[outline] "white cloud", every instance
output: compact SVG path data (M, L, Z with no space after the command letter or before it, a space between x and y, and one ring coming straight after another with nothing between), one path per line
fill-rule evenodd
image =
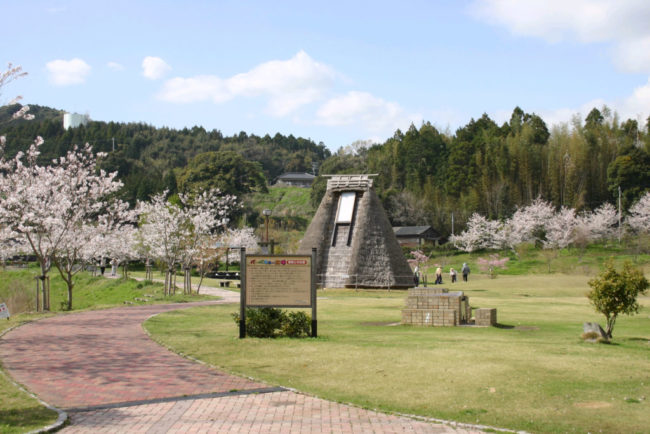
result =
M143 76L147 78L152 80L156 80L162 78L171 68L164 60L158 57L147 56L143 59L142 64L142 72Z
M328 101L319 108L316 115L318 123L330 126L357 125L373 133L381 133L390 134L398 128L406 129L410 123L418 123L423 118L419 115L406 115L399 104L386 101L369 93L356 91L351 91L344 95L333 98Z
M627 97L618 100L610 101L606 101L602 99L595 99L580 105L579 107L567 108L560 108L555 110L543 111L539 113L548 125L551 125L570 122L574 116L579 115L583 122L587 114L594 108L600 109L605 105L618 114L620 119L634 119L639 121L640 125L645 125L646 120L650 112L650 77L645 84L638 87Z
M525 1L513 0L475 0L469 10L478 18L506 28L515 34L541 38L551 42L558 42L566 40L576 40L583 43L613 43L613 59L619 67L627 71L650 73L650 3L646 0L529 0Z
M126 68L124 66L116 62L111 61L107 63L107 66L111 69L115 71L122 71Z
M233 95L228 90L225 82L218 77L205 75L188 78L182 78L178 77L166 81L161 92L158 94L159 98L165 101L177 103L187 103L211 100L216 103L221 103L232 99Z
M213 75L204 75L187 78L178 77L166 81L158 97L163 101L182 103L211 100L217 104L239 97L266 97L268 101L267 111L274 116L285 116L302 106L313 102L323 97L324 93L333 83L338 75L333 69L326 65L315 61L302 50L289 60L275 60L263 63L246 72L240 73L226 79Z
M46 68L49 73L49 78L52 83L58 86L64 86L84 83L87 75L90 73L91 68L84 60L77 58L69 60L62 60L60 59L51 61L46 64Z

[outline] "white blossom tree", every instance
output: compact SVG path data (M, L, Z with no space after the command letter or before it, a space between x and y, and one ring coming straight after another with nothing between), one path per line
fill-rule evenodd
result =
M529 205L523 208L519 208L507 222L505 226L509 228L507 239L507 244L512 247L525 242L542 242L544 238L546 223L553 217L555 213L551 204L539 198L538 198Z
M166 264L166 271L164 291L166 295L171 295L173 280L175 276L175 268L179 261L184 230L183 226L184 220L180 208L166 201L167 191L152 197L149 202L139 202L136 208L140 216L139 234L140 241L148 257Z
M650 233L650 192L646 192L646 194L639 199L629 210L626 220L627 225L636 233L645 234Z
M141 217L139 236L147 256L166 264L165 294L169 295L175 291L175 270L178 265L191 265L200 250L202 240L211 233L218 230L226 225L228 221L228 215L235 202L235 197L229 195L221 196L219 190L211 190L191 197L185 196L180 197L183 207L167 202L166 198L167 192L153 196L151 202L140 202L137 207ZM186 280L186 292L188 284Z
M612 239L616 232L616 227L618 220L618 212L612 204L608 203L605 203L591 213L587 213L580 218L579 225L584 227L588 232L590 241L606 241Z
M567 247L574 241L575 229L578 223L574 209L570 208L562 207L559 211L553 214L544 224L545 234L545 238L543 242L543 247L546 249L562 249Z
M470 218L467 225L467 229L459 235L453 236L451 240L456 247L467 252L471 252L482 249L493 249L502 247L502 241L500 236L501 230L501 222L489 220L475 212Z
M213 233L221 231L227 224L229 220L228 216L231 210L235 206L236 200L235 196L229 195L222 196L217 188L192 195L180 194L179 197L183 206L184 215L187 220L185 237L181 254L181 263L185 274L184 287L184 293L191 293L191 266L198 261Z
M240 261L240 252L237 248L245 248L248 253L255 253L259 251L259 239L255 236L253 228L240 228L238 229L229 229L225 232L220 239L220 244L226 248L226 256L229 261Z

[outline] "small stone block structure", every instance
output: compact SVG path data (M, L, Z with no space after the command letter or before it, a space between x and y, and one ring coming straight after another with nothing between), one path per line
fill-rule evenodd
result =
M442 288L413 288L409 290L406 302L406 308L402 310L402 324L408 324L426 326L457 326L461 324L468 324L471 316L471 310L468 299L462 291L450 292L446 289Z
M475 325L480 326L495 326L497 323L497 312L496 308L480 308L475 310Z

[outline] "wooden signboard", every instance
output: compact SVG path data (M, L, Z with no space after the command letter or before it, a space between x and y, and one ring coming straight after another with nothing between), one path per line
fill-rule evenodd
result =
M317 331L315 270L316 250L312 249L312 255L246 255L245 250L241 248L241 265L240 338L245 338L246 307L256 308L269 307L312 308L312 336L316 337Z
M246 306L251 307L311 307L311 256L279 255L246 255Z

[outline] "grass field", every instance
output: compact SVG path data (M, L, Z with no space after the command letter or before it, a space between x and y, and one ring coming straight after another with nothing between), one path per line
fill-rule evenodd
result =
M127 301L137 304L144 304L145 302L134 300L137 298L150 300L146 303L160 303L193 301L212 298L208 296L189 296L180 294L170 297L164 297L162 293L162 285L128 280L93 277L85 272L78 276L73 294L73 310L97 309L121 306ZM31 321L54 315L62 309L68 293L65 284L55 273L51 273L51 313L14 313L34 309L34 276L38 273L34 267L25 269L0 271L0 302L7 302L12 315L9 320L0 320L0 335L8 329ZM41 405L38 401L14 386L4 373L0 373L0 433L18 433L36 430L54 422L57 418L57 414Z
M641 298L643 309L639 315L620 318L614 331L614 343L610 345L585 343L580 338L583 321L602 321L585 298L588 277L584 275L542 274L525 276L501 276L495 280L473 275L469 282L446 285L452 290L465 290L473 307L497 307L500 326L493 328L422 328L398 325L405 292L329 290L319 292L319 339L238 339L237 328L230 316L236 306L214 306L169 313L151 318L145 326L157 339L177 350L229 371L307 392L331 400L354 403L364 407L537 432L648 432L650 419L650 297Z
M650 254L639 252L633 247L620 246L614 242L607 246L597 245L591 245L583 250L574 248L558 250L543 250L528 244L519 246L518 251L518 256L510 250L496 252L501 257L506 257L510 258L505 268L496 270L498 275L512 275L547 274L551 273L580 274L587 276L594 275L602 269L605 262L611 259L618 266L627 261L631 262L636 266L646 268L646 272L650 272ZM445 272L448 272L450 267L460 270L463 263L467 262L474 274L482 273L478 265L478 258L489 258L490 254L495 252L477 252L470 254L454 250L450 251L443 249L432 251L428 272L429 277L434 275L436 264L443 266Z

